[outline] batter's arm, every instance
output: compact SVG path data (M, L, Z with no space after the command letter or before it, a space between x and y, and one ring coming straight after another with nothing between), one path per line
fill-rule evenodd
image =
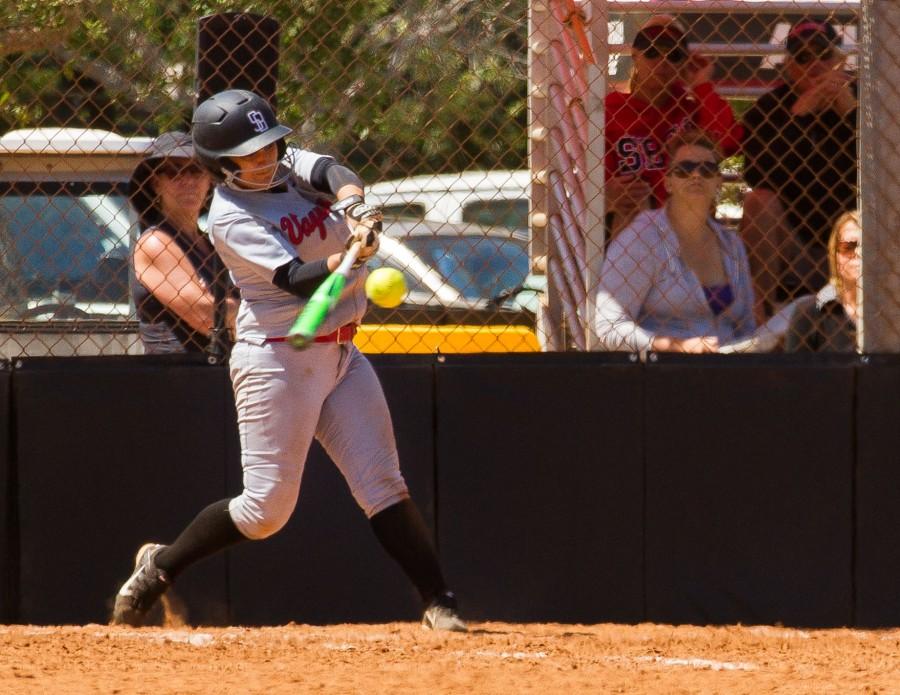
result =
M318 191L335 196L339 200L354 195L362 196L364 185L359 176L352 170L327 156L320 156L312 165L309 171L309 184Z
M307 300L325 279L338 267L342 254L333 254L327 258L306 263L297 258L276 269L272 282L280 289L293 295Z

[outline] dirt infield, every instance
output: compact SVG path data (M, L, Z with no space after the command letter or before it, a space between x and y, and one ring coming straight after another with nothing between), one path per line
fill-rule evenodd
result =
M434 634L408 622L376 625L288 626L273 628L124 628L99 625L56 627L0 626L0 693L130 694L263 693L273 695L292 693L466 693L538 693L545 695L584 693L843 693L900 693L900 630L878 631L843 630L809 631L772 627L700 627L481 623L473 625L470 634Z

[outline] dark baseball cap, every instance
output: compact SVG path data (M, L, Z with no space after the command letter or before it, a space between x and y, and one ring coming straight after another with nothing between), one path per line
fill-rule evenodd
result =
M823 50L835 47L839 44L839 38L835 29L827 22L811 18L804 18L793 25L790 30L786 42L787 51L792 54L797 53L810 46Z
M652 46L660 48L680 48L683 50L687 50L687 40L685 35L675 23L646 26L638 31L632 43L633 47L638 50L644 50Z
M153 211L155 195L147 182L161 162L167 159L194 159L194 152L191 134L179 131L170 131L160 135L154 140L144 158L135 168L129 182L129 197L143 224L147 224L148 217Z

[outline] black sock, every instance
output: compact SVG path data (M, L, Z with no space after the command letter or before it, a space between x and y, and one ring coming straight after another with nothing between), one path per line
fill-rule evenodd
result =
M181 533L175 541L158 552L154 559L154 564L169 575L173 580L180 572L191 564L235 544L248 539L236 527L228 511L229 499L216 502L203 509Z
M433 599L447 590L436 551L430 539L430 535L420 514L412 500L408 498L372 516L370 521L376 536L384 548L398 563L419 591L424 603L428 605Z

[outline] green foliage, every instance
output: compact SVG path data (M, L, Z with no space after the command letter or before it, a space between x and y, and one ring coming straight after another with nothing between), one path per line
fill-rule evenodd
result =
M278 103L282 121L294 127L296 139L303 145L333 153L358 170L369 181L418 173L483 168L518 168L526 166L526 0L349 0L323 3L319 0L252 0L240 8L276 17L282 24ZM0 55L0 128L48 126L101 127L125 134L152 135L167 129L188 125L192 108L197 20L205 14L235 9L232 2L213 0L18 0L14 8L0 8L5 27L40 27L32 34L18 33L32 43L24 50Z

